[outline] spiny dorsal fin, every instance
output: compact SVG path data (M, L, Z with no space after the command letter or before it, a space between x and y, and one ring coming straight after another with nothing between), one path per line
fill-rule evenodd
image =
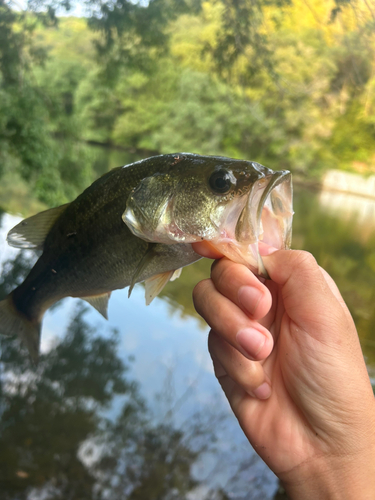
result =
M97 310L104 318L108 320L108 303L111 293L112 292L108 292L100 295L91 296L87 297L80 297L87 302Z
M44 241L52 226L57 219L66 208L68 204L67 204L41 212L22 221L9 231L7 238L8 244L16 248L39 249L43 249Z
M167 271L167 272L155 275L149 278L145 282L145 295L146 305L149 305L156 296L161 292L164 287L170 280L175 272L176 271Z

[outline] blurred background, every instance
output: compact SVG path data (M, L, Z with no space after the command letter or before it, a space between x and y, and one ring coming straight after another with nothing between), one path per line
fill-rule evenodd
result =
M23 217L71 200L100 175L114 167L156 154L185 151L254 160L274 169L291 169L295 183L293 247L311 251L336 281L355 319L371 380L375 379L375 5L368 0L108 0L80 2L37 0L0 2L0 298L22 281L36 259L30 251L19 252L6 246L6 232ZM111 298L108 323L77 300L66 299L47 313L43 326L41 363L35 369L16 339L1 339L0 390L0 498L6 500L123 500L229 500L277 498L278 481L248 445L214 379L206 346L207 328L195 313L190 295L195 282L208 276L210 262L204 259L182 273L149 308L145 308L142 285L137 286L128 302L127 291L116 291Z

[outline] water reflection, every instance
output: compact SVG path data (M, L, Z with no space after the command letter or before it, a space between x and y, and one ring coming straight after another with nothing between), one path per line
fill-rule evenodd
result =
M220 469L220 461L227 458L218 441L218 435L228 424L225 413L207 407L205 412L195 412L180 426L176 426L175 415L181 402L173 400L162 420L156 418L141 394L139 385L129 373L129 361L125 362L118 356L119 340L118 332L112 330L105 338L87 323L83 307L78 307L62 340L47 353L42 354L38 368L32 366L25 348L15 339L1 338L2 356L0 442L0 488L4 500L27 499L57 499L75 498L86 499L137 500L194 498L202 500L223 500L229 498L225 487L214 486L193 469L202 465L209 455L219 461L215 468ZM246 478L236 477L235 486L253 492L251 498L264 498L264 486L267 482L267 474L263 466L265 482L248 484L248 473L254 468L254 477L261 462L255 457L241 466L240 457L237 453L239 470L247 470ZM122 402L114 417L109 410L118 399ZM163 399L170 397L170 391L163 389ZM231 461L225 463L225 469L231 466Z
M116 355L116 336L104 340L94 334L83 318L83 312L79 311L72 319L64 339L46 355L42 355L38 369L33 368L25 348L15 339L1 338L2 362L1 393L2 407L0 441L0 486L3 499L29 498L30 488L33 498L91 498L95 479L79 458L77 452L81 443L91 435L97 434L100 430L99 410L105 408L117 394L126 394L133 399L134 387L124 376L126 367Z

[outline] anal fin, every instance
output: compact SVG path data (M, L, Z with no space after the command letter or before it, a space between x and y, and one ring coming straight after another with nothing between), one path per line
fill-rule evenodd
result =
M97 310L104 318L108 320L108 303L111 293L112 292L106 292L106 293L98 295L90 296L86 297L82 297L80 298L84 300L87 302Z

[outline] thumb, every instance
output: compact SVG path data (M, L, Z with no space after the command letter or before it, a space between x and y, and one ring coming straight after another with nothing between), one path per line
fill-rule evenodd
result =
M285 309L290 319L299 327L317 339L327 341L328 330L332 341L340 341L333 337L340 335L343 329L348 330L348 321L354 326L349 312L341 299L336 296L315 259L310 253L298 250L281 250L263 257L264 264L272 280L280 286Z

